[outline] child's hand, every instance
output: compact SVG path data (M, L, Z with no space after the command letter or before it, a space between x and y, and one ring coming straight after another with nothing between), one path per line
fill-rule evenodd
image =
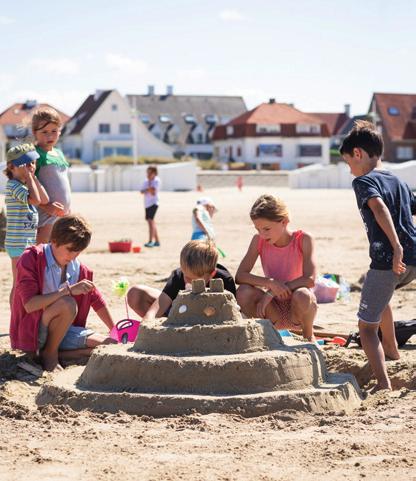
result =
M65 209L63 205L59 202L51 202L47 204L42 204L41 207L44 211L51 215L61 217L65 215Z
M85 279L75 284L70 286L71 295L82 295L86 294L95 288L95 286L93 282L86 279Z
M262 297L258 303L256 307L256 313L259 318L265 318L266 314L266 309L267 307L273 299L273 297L269 294L265 293Z
M269 288L276 297L280 300L286 300L290 298L292 293L292 292L289 287L285 284L279 281L275 280L274 280L270 283Z
M392 268L393 272L399 275L405 272L406 268L406 264L403 263L403 249L401 245L398 245L398 246L394 248L393 259L393 264Z

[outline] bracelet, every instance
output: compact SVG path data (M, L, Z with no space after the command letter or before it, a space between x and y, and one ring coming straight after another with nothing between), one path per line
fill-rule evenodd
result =
M274 294L270 291L269 290L265 292L265 294L273 298L274 298Z
M70 285L68 281L66 281L66 286L68 290L69 295L68 293L68 295L72 297L73 296L71 290Z

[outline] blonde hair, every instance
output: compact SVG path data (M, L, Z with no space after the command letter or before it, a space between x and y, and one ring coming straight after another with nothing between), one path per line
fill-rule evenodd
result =
M251 209L250 214L250 218L253 220L262 218L275 222L280 222L283 220L289 220L289 213L285 203L280 199L271 195L262 195L256 200Z
M32 132L34 133L39 130L43 129L47 125L50 123L56 124L60 128L62 125L62 121L57 111L51 107L47 106L43 107L40 107L35 110L33 114L31 123L32 127Z
M211 273L215 270L218 259L218 252L215 244L211 241L191 240L182 249L180 256L180 267L189 269L192 273L198 276L203 276Z

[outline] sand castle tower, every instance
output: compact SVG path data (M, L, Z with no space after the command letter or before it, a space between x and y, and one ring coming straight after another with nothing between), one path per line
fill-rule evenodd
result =
M236 413L246 416L257 416L285 409L294 409L312 412L351 410L360 404L360 391L353 376L346 374L333 374L327 372L322 353L311 344L300 343L290 346L284 344L281 337L268 320L242 319L234 295L224 290L222 280L213 279L207 291L203 280L193 281L192 291L182 291L174 301L168 317L143 324L133 348L122 344L98 347L85 367L68 368L55 376L52 382L45 384L37 398L38 404L68 404L74 409L87 409L104 412L124 411L131 414L144 414L154 416L180 415L195 412L204 413L217 412Z

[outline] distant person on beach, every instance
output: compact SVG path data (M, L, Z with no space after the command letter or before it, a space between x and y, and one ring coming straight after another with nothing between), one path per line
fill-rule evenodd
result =
M17 277L11 312L10 336L12 349L19 349L35 355L39 353L43 368L48 371L52 371L59 366L59 360L74 360L89 356L93 348L100 344L116 342L109 338L98 334L85 327L91 306L110 331L114 325L112 317L101 294L93 283L93 272L79 261L78 256L89 244L91 237L91 229L84 219L73 215L60 218L53 226L50 243L31 247L24 252L17 263Z
M212 278L223 280L224 288L235 295L236 293L236 287L232 276L225 267L217 263L218 259L218 251L213 242L193 240L188 242L183 248L180 254L180 268L175 269L171 274L167 282L162 291L155 288L143 285L135 286L130 289L127 295L128 304L138 315L142 317L144 322L148 319L159 317L167 316L172 303L179 293L180 290L184 290L191 287L192 280L200 279L204 279L207 285Z
M213 201L210 197L200 197L197 201L196 205L192 213L192 228L193 230L191 240L215 240L215 233L212 220L213 216L217 211L217 209Z
M307 340L314 341L313 326L317 311L317 305L315 297L311 290L314 286L316 271L313 240L311 236L302 230L292 231L288 229L289 219L289 214L286 206L282 200L270 195L263 195L256 200L251 209L250 216L258 234L254 235L247 251L236 272L236 282L240 285L237 291L237 300L244 314L250 317L269 318L277 329L288 329L301 330ZM261 260L264 276L253 275L251 272L259 255Z
M391 383L386 369L385 356L391 359L400 359L395 334L392 309L390 302L395 289L405 286L416 278L416 230L412 215L416 215L416 199L410 188L393 174L383 169L381 158L383 151L383 142L382 137L373 124L360 120L347 135L340 148L340 152L355 177L352 184L355 192L358 208L364 222L370 246L369 251L371 263L363 285L358 314L359 328L362 345L377 380L376 389L391 389ZM377 335L380 327L382 335L382 343Z
M145 243L145 247L160 247L160 242L155 221L155 217L159 204L159 193L161 181L157 174L159 173L156 166L149 166L147 169L147 180L143 184L140 191L144 196L145 214L145 218L148 223L149 233L149 241Z
M37 160L36 175L40 182L44 186L49 197L49 202L40 206L39 213L39 223L37 235L37 244L49 242L51 232L53 225L57 218L70 213L71 191L68 176L68 171L69 165L65 158L63 152L55 147L59 139L62 126L62 121L57 111L50 107L39 107L34 113L32 119L32 131L36 141L36 149L39 155Z
M21 144L8 150L6 168L4 172L8 179L5 190L5 199L7 222L6 226L5 249L11 259L13 283L10 295L10 305L12 301L14 287L16 280L16 264L26 248L36 243L36 238L38 223L38 212L36 206L49 203L49 198L45 190L35 175L36 161L39 156L33 144Z

